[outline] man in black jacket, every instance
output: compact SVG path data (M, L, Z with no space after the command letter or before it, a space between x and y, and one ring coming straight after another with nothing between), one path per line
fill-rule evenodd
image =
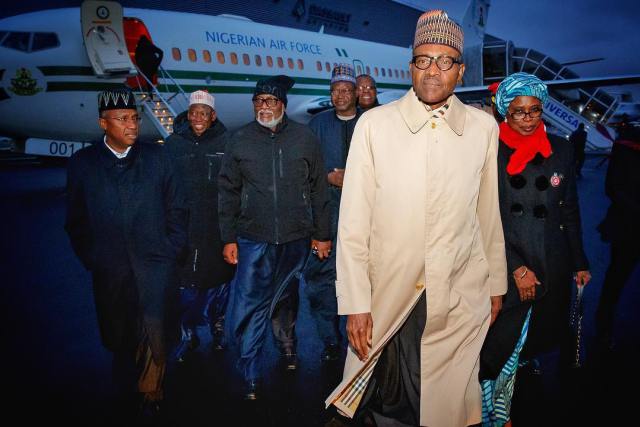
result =
M256 120L239 129L232 137L225 153L219 180L219 212L222 239L225 243L223 254L225 261L238 267L231 291L231 305L227 320L231 324L232 336L240 343L240 359L238 363L247 385L245 398L255 400L262 375L259 363L269 318L280 319L280 327L275 327L280 348L287 359L295 358L295 346L294 333L295 315L289 307L282 310L281 304L297 300L298 275L303 266L311 245L320 259L327 258L331 249L325 172L318 140L307 127L288 119L285 113L287 102L287 92L295 82L285 75L258 81L254 92L253 103Z
M163 149L159 145L136 142L140 119L136 107L134 94L127 89L103 91L99 97L100 125L105 133L104 139L74 154L68 164L66 229L75 253L92 275L96 309L103 345L114 353L113 374L115 382L125 391L138 391L143 399L141 409L155 413L159 408L158 403L163 397L163 382L166 360L164 317L166 292L173 286L176 262L186 245L187 210L181 186Z
M218 196L217 179L227 139L226 128L216 116L214 96L205 91L199 90L191 93L189 109L187 113L188 127L172 134L167 140L165 145L168 155L174 166L177 176L182 179L189 209L190 220L188 231L188 253L180 275L180 299L182 303L182 343L178 347L175 355L178 360L182 360L187 350L195 349L200 342L195 329L202 322L206 312L213 339L213 349L223 349L223 324L228 296L228 283L234 275L234 267L223 260L222 255L223 245L220 236L218 220Z

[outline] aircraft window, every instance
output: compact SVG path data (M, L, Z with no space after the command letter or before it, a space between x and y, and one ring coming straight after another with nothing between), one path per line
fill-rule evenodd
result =
M267 59L267 63L268 67L273 67L273 58L271 56L267 56L266 59Z
M383 68L381 68L381 73L384 78L386 75L385 69Z
M181 60L181 53L179 48L174 48L176 47L172 48L172 56L174 60L179 61Z
M322 71L323 67L321 62L319 61L317 61L316 64L317 71Z
M235 52L231 52L230 55L230 60L232 64L237 65L238 63L238 58L236 53Z
M30 33L26 32L10 32L5 39L2 44L2 46L7 48L25 52L28 52L29 49Z
M402 79L405 79L405 74L404 70L400 70L400 75Z
M369 66L366 66L366 74L370 75L371 71Z
M357 70L356 75L358 75L362 74L362 69L361 65L357 65Z
M203 50L202 52L203 60L208 63L209 63L212 61L210 52L207 50Z
M391 79L393 76L392 70L389 68L388 69L388 74Z
M333 68L336 68L338 65L338 63L334 62L333 64Z
M287 62L289 69L293 69L294 67L294 62L292 58L288 58L287 61Z
M277 63L279 68L284 68L284 61L282 57L278 57L277 59Z
M261 56L256 54L254 58L254 63L255 61L256 66L260 66L262 65L262 61Z
M304 69L304 65L303 60L299 59L297 61L297 65L299 70L303 70Z
M394 70L395 73L395 77L398 78L399 78L399 73L397 69Z
M56 47L60 45L59 40L57 34L53 33L46 33L36 32L33 37L31 51L38 51Z
M376 77L380 74L379 73L378 67L374 67L374 73Z
M249 55L245 53L245 54L242 55L244 65L250 65L250 59Z
M331 71L331 67L329 62L325 62L325 68L327 72L330 72Z
M225 57L224 52L220 51L217 51L216 55L218 63L223 64L225 63Z
M197 56L195 50L193 49L188 49L188 55L189 59L191 62L195 62L197 60Z

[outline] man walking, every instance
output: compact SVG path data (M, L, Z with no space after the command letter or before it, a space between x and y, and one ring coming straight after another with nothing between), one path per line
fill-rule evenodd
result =
M497 165L498 129L494 119L483 111L463 104L452 92L464 74L462 29L441 10L433 10L423 14L418 20L410 65L413 87L399 100L376 108L363 115L355 129L345 173L337 245L337 293L339 313L348 316L347 331L350 344L343 381L326 401L350 416L359 408L362 415L373 419L377 425L458 427L481 423L481 391L478 379L479 353L492 316L496 314L506 287L506 262L498 199Z
M246 383L245 398L254 401L258 396L263 373L260 365L268 320L273 319L277 340L288 367L295 368L295 319L297 308L297 276L302 268L311 246L321 260L328 257L331 249L324 166L317 139L307 127L288 119L286 114L287 92L294 84L293 79L282 75L258 81L252 99L256 120L241 128L233 135L224 156L222 169L219 178L219 210L224 260L237 266L237 273L232 285L228 319L233 338L240 343L240 357L238 364Z
M165 297L174 283L176 261L186 245L187 210L180 183L161 146L137 142L140 118L136 106L134 94L128 89L102 91L99 96L99 124L105 133L104 139L74 154L68 163L67 202L68 206L65 227L77 256L92 274L96 308L102 341L105 347L114 353L113 374L115 382L125 391L137 391L141 395L143 412L155 414L163 397L163 382L166 360L164 317L165 313Z
M235 268L223 260L222 253L223 245L220 235L218 219L218 192L217 179L227 140L226 126L217 118L214 96L205 91L199 90L191 93L187 115L189 126L171 135L165 143L167 153L174 166L177 176L182 180L189 209L190 218L188 232L188 250L184 265L180 274L180 299L186 301L186 307L182 307L182 344L178 348L176 356L181 361L186 350L193 350L200 344L196 329L206 315L213 339L212 345L213 349L222 349L224 344L223 335L223 325L228 297L228 282L232 279Z
M345 166L353 131L360 114L357 110L356 86L355 71L350 64L340 64L333 69L330 88L331 98L334 108L318 114L309 122L309 127L319 138L326 169L326 179L329 184L329 202L331 218L331 239L334 246L338 227L338 217ZM309 300L311 313L316 323L319 335L325 346L320 359L325 362L338 360L341 355L339 324L335 289L336 271L336 255L334 251L326 260L311 256L304 271L305 292Z

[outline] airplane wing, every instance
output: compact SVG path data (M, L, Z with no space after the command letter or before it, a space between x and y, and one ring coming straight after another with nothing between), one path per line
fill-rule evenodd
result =
M543 82L548 86L554 89L572 89L611 86L619 86L633 84L640 84L640 74L634 74L632 75L623 75L603 77L592 77L568 79L547 80ZM457 94L473 96L473 95L488 96L489 92L486 86L464 86L456 88L455 93Z

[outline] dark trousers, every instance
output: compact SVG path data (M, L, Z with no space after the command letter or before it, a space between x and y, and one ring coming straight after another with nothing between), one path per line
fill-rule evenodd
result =
M200 325L208 324L210 328L212 336L215 338L220 331L219 325L223 323L229 297L229 284L223 284L212 288L200 288L196 286L185 286L180 289L180 305L182 308L182 330L194 329Z
M608 340L612 337L616 306L624 287L640 260L640 246L635 238L623 239L618 237L611 240L611 260L604 281L598 307L596 313L596 326L598 337L604 340Z
M426 325L426 294L424 291L405 322L383 350L368 385L357 413L356 418L365 424L373 419L377 427L406 427L419 425L420 413L420 386L421 382L420 369L420 356L422 334Z
M267 324L271 318L275 336L283 352L292 349L295 345L295 321L297 309L298 275L303 266L309 251L309 240L306 238L282 244L269 244L238 238L238 262L236 275L231 285L231 305L227 317L232 338L239 344L240 355L238 366L246 381L261 379L262 374L260 365Z
M337 231L340 197L340 189L330 188L331 199L330 203L331 215L332 248L329 258L321 260L315 255L310 253L303 272L305 294L309 301L311 314L316 324L319 336L325 345L337 345L340 340L337 301L335 284L336 278L336 249Z

